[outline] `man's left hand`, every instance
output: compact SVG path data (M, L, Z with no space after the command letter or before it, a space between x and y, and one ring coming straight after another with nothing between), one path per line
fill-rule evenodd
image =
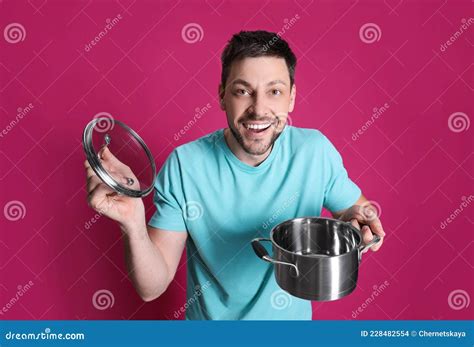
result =
M338 218L344 221L350 221L352 225L361 231L364 244L368 244L372 240L374 236L373 234L380 236L381 240L369 248L373 251L378 251L382 245L385 234L380 220L377 214L377 209L366 200L362 205L354 205L343 212Z

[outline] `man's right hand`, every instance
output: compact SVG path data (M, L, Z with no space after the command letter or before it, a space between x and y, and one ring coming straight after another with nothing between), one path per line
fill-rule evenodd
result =
M116 192L106 185L96 174L91 167L87 159L84 163L86 171L87 187L87 197L88 205L101 214L119 223L123 232L130 233L134 230L143 230L142 226L146 225L145 220L145 210L143 202L141 198L135 198L122 195ZM134 183L129 187L132 189L139 189L139 184L138 180L129 167L117 159L110 151L106 145L98 152L103 166L115 179L125 186L128 178L134 179Z
M187 237L187 232L169 231L152 227L146 225L144 204L141 198L134 198L118 194L101 181L97 176L86 160L85 164L87 178L88 203L93 209L118 222L125 237L123 237L127 270L131 280L142 299L146 301L154 300L165 291L175 276L185 245ZM123 185L127 183L126 177L134 179L134 184L128 187L139 190L139 182L129 167L118 160L106 146L99 153L104 167L112 177Z

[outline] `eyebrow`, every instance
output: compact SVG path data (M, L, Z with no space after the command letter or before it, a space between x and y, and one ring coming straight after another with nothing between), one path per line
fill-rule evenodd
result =
M248 87L251 87L251 84L248 82L242 79L237 79L232 82L232 85L239 84L241 84ZM267 83L267 86L271 86L277 84L282 84L286 86L286 83L282 80L274 80Z

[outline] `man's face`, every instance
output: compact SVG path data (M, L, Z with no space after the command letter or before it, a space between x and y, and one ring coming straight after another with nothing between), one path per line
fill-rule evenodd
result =
M221 100L221 107L226 113L229 127L240 146L250 155L263 155L269 150L284 128L289 112L293 111L296 92L295 84L291 89L288 69L284 59L275 57L258 57L256 58L246 58L232 64L225 89L221 85L219 92Z

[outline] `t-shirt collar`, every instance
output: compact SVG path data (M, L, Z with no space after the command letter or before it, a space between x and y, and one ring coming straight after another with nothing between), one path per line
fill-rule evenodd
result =
M220 129L219 131L221 136L218 137L221 139L221 144L226 156L238 167L243 170L247 172L259 172L263 170L269 166L272 162L277 154L281 145L282 140L285 135L288 125L285 125L285 127L280 135L274 143L270 153L266 159L261 163L257 166L252 166L245 163L238 159L229 147L225 139L224 132L225 129Z

